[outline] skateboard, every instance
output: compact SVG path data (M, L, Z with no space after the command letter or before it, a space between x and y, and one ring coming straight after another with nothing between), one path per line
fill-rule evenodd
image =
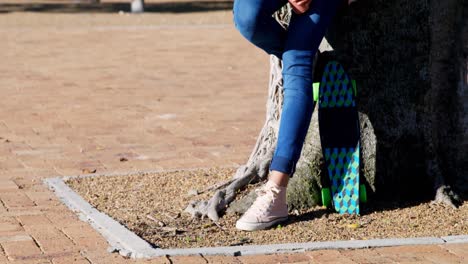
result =
M359 202L367 202L366 187L360 183L359 169L360 163L360 134L358 114L356 106L355 97L357 93L356 82L350 78L341 64L336 61L330 61L325 65L322 77L320 83L314 83L314 100L318 102L318 112L320 137L322 149L328 176L322 183L322 204L327 207L333 207L339 214L360 214L360 209Z

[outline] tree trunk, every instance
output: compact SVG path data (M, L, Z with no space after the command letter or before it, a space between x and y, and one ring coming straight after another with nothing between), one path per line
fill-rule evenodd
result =
M468 38L467 5L464 0L430 1L424 0L370 1L362 0L340 10L326 37L334 51L322 53L317 64L332 58L340 61L357 82L358 90L357 100L361 129L361 174L374 198L406 201L416 199L432 199L453 206L459 202L457 193L466 193L468 189L468 94L467 73ZM238 170L230 185L216 193L209 202L193 202L186 210L196 216L207 216L216 221L220 212L224 211L234 198L237 191L248 183L266 179L268 171L268 166L275 148L282 102L282 88L281 61L271 56L271 72L266 121L247 164ZM315 110L295 174L288 188L288 203L290 209L311 207L317 204L320 185L325 173L318 131L317 111ZM248 207L254 198L250 195L248 200L241 200L234 210L241 213ZM286 26L291 11L283 8L276 16ZM316 77L320 75L320 67L316 67Z
M382 197L402 200L432 198L451 205L456 204L456 197L450 187L454 187L458 193L466 192L468 184L467 125L466 115L467 109L466 52L466 48L467 4L464 0L434 1L421 0L409 1L402 0L390 1L359 1L338 16L336 22L329 32L328 38L335 50L335 56L346 65L353 76L358 82L358 104L361 117L366 117L360 123L365 135L361 138L364 142L367 136L373 134L375 138L375 145L363 144L363 148L374 147L375 151L363 150L369 156L375 157L375 166L369 163L367 157L363 159L365 177L376 194ZM365 121L375 130L366 134ZM369 174L365 169L371 169L373 175Z

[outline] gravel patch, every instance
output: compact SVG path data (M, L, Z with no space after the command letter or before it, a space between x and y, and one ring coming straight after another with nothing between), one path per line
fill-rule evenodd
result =
M383 205L375 200L363 207L361 216L340 215L320 207L291 213L288 221L272 229L254 232L239 231L235 229L235 222L240 215L226 214L217 225L206 219L192 219L189 214L183 212L189 201L207 199L214 193L208 191L202 192L209 187L231 178L236 169L212 168L198 170L166 172L140 176L129 176L76 178L66 181L68 185L99 210L107 214L155 246L163 248L184 248L260 244L292 243L345 240L363 240L381 238L436 237L468 234L468 202L464 202L460 208L454 209L430 203Z

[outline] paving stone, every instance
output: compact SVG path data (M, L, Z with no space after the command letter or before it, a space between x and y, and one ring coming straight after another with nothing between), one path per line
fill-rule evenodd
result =
M14 217L25 215L43 215L45 211L52 209L54 209L50 206L35 206L33 207L16 207L11 209L7 209L9 210L3 214L5 215L3 216Z
M51 254L67 252L74 249L74 243L62 232L56 228L50 225L25 225L24 227L27 232L32 235L39 245L42 250L47 254Z
M101 237L99 233L88 224L83 222L82 221L80 225L66 226L62 228L63 233L70 237L74 240L77 239L82 238L97 237Z
M51 221L44 215L23 215L16 217L23 226L38 225L50 225L51 223Z
M168 257L172 263L181 263L206 264L207 262L203 257L199 256L170 256Z
M37 156L33 156L27 155L25 156L18 156L18 160L23 164L25 168L32 170L36 169L45 168L49 166L49 165L46 159ZM29 152L33 152L31 151L26 151Z
M60 165L54 165L54 169L57 171L57 175L64 176L74 176L81 175L82 173L80 169L75 165L75 167L72 167L72 168L65 165L63 165L63 167Z
M242 264L241 259L240 261L237 257L225 256L204 256L205 259L211 264L211 263L216 264Z
M75 255L62 257L52 258L52 263L55 264L92 264L85 258L78 254Z
M14 217L0 217L0 236L5 235L11 233L15 233L24 231L23 227L20 224Z
M464 243L462 244L446 244L442 246L441 247L458 256L464 258L465 261L468 262L468 243Z
M390 255L386 254L382 254L383 257L392 261L396 263L404 263L402 262L409 263L413 263L432 262L424 258L424 256L419 255L415 253L403 253L401 254Z
M50 259L38 257L39 258L25 259L20 259L14 260L8 263L12 264L16 263L27 264L52 264L52 262Z
M28 241L32 241L33 239L27 234L23 233L23 234L10 235L4 236L0 236L0 243L5 242L11 242Z
M379 253L397 254L409 252L418 253L427 253L436 252L440 252L443 250L437 245L413 245L409 246L402 246L386 247L374 249Z
M237 257L242 263L246 264L277 263L286 263L311 262L311 258L306 254L301 253L298 253L294 254L281 254L265 255L261 255L241 256Z
M95 230L87 224L83 223L82 225L63 227L62 230L73 242L77 246L88 250L105 249L109 246L108 242Z
M4 193L0 193L0 198L3 203L7 208L24 207L34 207L35 205L33 201L22 192L8 192Z
M22 177L31 175L31 171L25 168L21 168L17 169L9 169L5 171L6 170L0 170L0 179L4 179L13 180L16 184L16 180L14 180L18 177ZM11 155L9 152L7 155ZM21 187L17 184L20 189Z
M86 238L78 238L73 240L74 244L78 246L80 248L90 250L104 250L108 248L109 246L108 242L101 237L90 237Z
M4 214L8 212L4 205L0 202L0 217L4 216Z
M37 185L38 181L35 177L36 173L28 169L26 175L22 175L14 178L13 180L15 183L22 191L29 190L35 185Z
M18 160L14 158L8 158L4 159L1 159L0 162L0 168L4 169L2 170L10 171L16 169L16 170L21 169L25 169L26 167ZM9 146L11 145L10 143Z
M37 257L41 256L42 253L40 249L36 244L34 241L30 240L28 241L18 241L6 242L0 243L0 244L4 250L8 258L12 260L22 259L30 257Z
M43 185L42 181L40 179L46 178L57 177L61 175L55 170L53 166L48 166L44 168L36 168L32 170L32 177L36 178L37 181L39 179L38 184L42 189L39 190L45 190L48 188L47 187Z
M362 264L374 264L395 263L394 261L378 254L378 253L369 249L358 249L354 250L340 250L340 254L350 259L351 261Z
M421 255L425 259L433 262L439 264L461 263L462 263L468 259L464 258L452 253L448 251L443 251L443 252L423 253L414 253L417 255Z
M140 264L172 264L169 259L168 257L155 257L157 258L145 259L138 259L133 263ZM174 264L176 264L175 262Z
M336 250L320 250L316 251L307 251L305 254L310 257L313 263L317 262L318 263L334 263L349 264L356 263L349 258L341 254L340 251Z
M112 253L112 254L104 252L105 251L99 250L101 251L87 251L82 253L83 256L87 259L93 264L111 264L109 263L116 264L131 263L132 261L123 257L120 255L116 253Z
M101 171L104 169L104 165L98 160L85 160L77 162L78 169L79 167L82 171L85 170L97 170Z
M76 250L71 240L65 237L61 238L47 239L44 239L36 238L37 242L44 253L49 254L51 254L69 252Z
M28 225L24 226L25 231L27 232L36 238L47 239L60 238L66 235L61 232L61 231L52 225L44 225L46 226L38 225Z
M390 247L372 249L377 253L393 261L400 263L401 262L432 262L425 257L431 254L444 254L444 250L436 245L417 245L415 246L404 246Z
M48 164L54 166L54 167L67 168L73 168L77 167L77 161L79 161L85 156L79 155L80 158L76 159L72 159L70 156L53 158L48 158L47 161Z
M0 249L0 262L1 264L6 263L8 263L8 259L6 255L5 254L5 253L1 247Z
M405 261L406 260L402 260L397 263L402 264L438 264L431 261L427 260L420 260L416 261L416 262L411 260Z
M59 227L68 227L74 225L83 225L84 222L80 220L79 219L77 215L64 208L66 207L61 207L63 208L59 211L55 212L47 212L46 217L52 222L54 226Z
M18 189L18 187L14 181L10 180L5 180L1 179L0 182L0 192L15 191L19 190Z
M57 205L61 203L54 194L50 191L45 190L43 191L25 191L25 194L38 206L46 206L53 205L53 206Z

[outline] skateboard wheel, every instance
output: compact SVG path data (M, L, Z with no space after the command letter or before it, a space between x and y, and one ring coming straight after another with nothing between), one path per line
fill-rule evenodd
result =
M363 184L361 184L359 190L359 196L360 202L365 203L367 203L367 195L366 186Z
M331 195L330 188L322 188L321 191L322 205L328 208L330 208L332 203L332 199Z
M317 102L319 98L319 91L320 83L318 82L314 83L313 84L313 98L315 102Z

